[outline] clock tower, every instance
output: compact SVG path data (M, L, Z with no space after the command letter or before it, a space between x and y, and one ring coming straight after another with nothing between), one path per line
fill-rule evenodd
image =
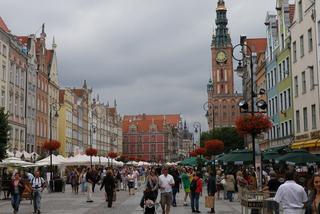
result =
M236 117L239 116L238 102L242 99L242 95L234 92L234 78L233 71L232 48L231 38L227 26L228 22L227 15L227 9L224 0L218 0L216 11L216 26L215 33L213 34L211 46L212 64L211 77L207 86L209 108L208 119L209 128L211 129L215 127L227 127L234 126Z

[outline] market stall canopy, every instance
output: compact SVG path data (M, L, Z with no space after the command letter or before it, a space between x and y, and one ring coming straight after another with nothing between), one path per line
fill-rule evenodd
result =
M130 161L125 164L129 165L138 166L139 163L135 161Z
M19 158L15 157L11 157L4 159L0 164L1 167L6 166L4 167L9 166L21 167L26 166L33 165L33 163L28 162L24 161Z
M188 166L196 166L197 164L197 157L190 157L186 159L185 159L179 163L179 165ZM207 162L206 161L206 159L202 158L201 157L201 161Z
M63 165L66 161L67 159L60 155L56 156L57 155L52 155L52 165ZM40 166L49 166L50 164L50 156L47 157L41 160L37 161L35 165Z
M238 150L230 151L229 153L220 155L217 159L220 162L222 162L226 164L228 163L237 164L252 163L253 158L252 153L252 151L244 149L242 150Z
M293 150L288 153L278 158L276 158L276 163L284 163L294 165L300 165L300 166L312 164L320 163L320 157L319 157L304 150Z
M90 156L84 155L76 155L78 156L71 157L64 161L63 164L63 165L67 166L82 165L89 165L91 164L91 160ZM113 160L115 159L108 158L101 156L92 156L92 164L95 165L110 165L119 166L123 166L123 163L119 161Z

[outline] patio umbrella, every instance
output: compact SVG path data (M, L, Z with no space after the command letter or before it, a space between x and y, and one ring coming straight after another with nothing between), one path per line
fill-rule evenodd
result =
M288 164L299 165L306 165L314 163L320 163L320 159L319 157L304 150L292 150L292 151L278 158L276 158L276 162L284 162Z
M20 167L24 166L33 165L33 163L28 162L24 161L19 158L15 157L10 157L5 159L1 162L1 166L11 166Z
M185 159L179 163L180 165L189 166L196 166L197 164L197 157L190 157ZM201 159L202 161L206 161L206 159L202 158Z
M237 163L241 164L246 163L252 163L253 157L252 151L246 150L237 150L239 151L234 151L233 154L226 159L225 162L231 162L237 164Z
M279 152L274 151L270 150L272 151L267 151L262 153L262 155L263 161L267 161L271 162L276 159L280 157L281 156L283 155L278 153Z

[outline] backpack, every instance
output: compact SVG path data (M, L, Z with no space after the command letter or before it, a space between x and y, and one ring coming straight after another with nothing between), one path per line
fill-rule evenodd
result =
M197 181L199 180L193 179L190 185L190 188L191 192L195 192L195 191L197 187Z

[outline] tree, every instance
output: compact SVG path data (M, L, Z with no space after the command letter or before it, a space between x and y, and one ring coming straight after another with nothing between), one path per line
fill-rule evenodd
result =
M243 149L244 147L244 140L242 136L238 133L234 127L225 127L221 128L214 128L216 129L210 131L204 132L201 135L201 147L204 147L204 143L209 140L216 139L223 141L224 145L224 153L226 153L230 151L230 150L239 149Z
M8 133L10 129L10 127L8 123L8 120L9 114L5 112L5 110L2 106L0 109L0 161L6 158L6 151L9 138Z

